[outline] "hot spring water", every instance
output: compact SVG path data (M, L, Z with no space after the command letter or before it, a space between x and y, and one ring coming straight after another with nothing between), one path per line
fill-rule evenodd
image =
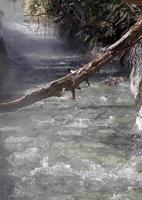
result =
M141 135L135 133L134 130L136 111L134 100L130 91L129 81L115 87L110 87L101 82L101 78L93 78L89 89L85 83L81 84L82 90L77 91L77 96L75 101L70 100L71 93L67 92L60 98L54 97L38 102L31 106L10 113L0 113L0 196L0 200L105 200L142 200L142 140ZM3 32L10 61L10 67L4 87L6 92L15 94L28 93L44 85L51 80L64 76L67 72L67 68L71 66L77 66L83 64L82 55L75 53L65 44L51 34L47 37L43 37L42 32L37 36L35 31L37 27L21 20L16 19L9 25L5 24ZM111 66L102 72L107 74L115 68L112 64Z

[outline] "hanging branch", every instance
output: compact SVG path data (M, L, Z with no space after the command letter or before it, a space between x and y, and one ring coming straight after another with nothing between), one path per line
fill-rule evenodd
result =
M75 96L75 90L80 87L79 86L81 82L86 81L88 82L88 77L92 76L93 74L99 70L107 63L115 57L122 54L123 53L129 49L134 47L137 42L142 38L142 16L136 23L126 34L115 43L109 47L107 48L90 62L77 70L76 71L65 76L64 77L54 81L50 82L47 86L47 87L42 88L28 95L26 95L22 97L12 101L1 103L0 104L0 111L13 111L19 108L20 108L31 105L36 102L47 98L53 96L60 96L63 89L72 91L72 97L74 100Z

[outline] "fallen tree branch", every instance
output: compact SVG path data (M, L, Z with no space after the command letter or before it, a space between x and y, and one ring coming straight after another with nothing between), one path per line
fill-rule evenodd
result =
M120 39L115 43L106 49L90 62L74 72L67 75L62 78L49 83L46 88L41 88L41 89L30 94L17 99L12 101L1 103L0 104L0 111L13 111L19 108L20 108L31 105L36 102L49 97L54 96L60 96L63 89L67 90L71 90L73 98L75 98L75 89L78 88L81 82L85 81L96 72L99 70L107 63L112 59L117 56L120 55L126 51L131 48L141 39L142 33L142 15L141 17L136 23L133 27L131 27L129 31Z

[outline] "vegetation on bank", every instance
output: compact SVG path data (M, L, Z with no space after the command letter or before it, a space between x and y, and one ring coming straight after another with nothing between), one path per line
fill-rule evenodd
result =
M104 46L112 43L122 36L122 34L127 31L134 22L136 18L135 13L136 15L136 8L128 5L129 4L123 2L119 0L77 0L26 0L26 11L29 15L34 16L43 23L48 22L49 18L53 20L57 25L58 23L59 31L60 35L65 39L72 42L76 42L80 44L84 44L90 46L88 47L93 47L95 42L101 42Z

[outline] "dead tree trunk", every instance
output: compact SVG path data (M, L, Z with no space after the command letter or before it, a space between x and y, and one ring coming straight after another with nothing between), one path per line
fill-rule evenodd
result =
M12 101L1 103L0 104L0 111L13 111L19 108L31 105L32 104L43 99L53 96L60 96L63 89L72 91L73 98L75 98L75 89L79 87L80 83L86 80L105 65L107 63L115 57L120 55L129 49L134 47L134 46L142 37L142 15L141 17L136 23L133 27L131 27L129 31L121 38L115 43L109 47L107 48L90 62L84 66L72 73L62 78L49 83L46 88L41 88L41 89L30 94L17 99Z

